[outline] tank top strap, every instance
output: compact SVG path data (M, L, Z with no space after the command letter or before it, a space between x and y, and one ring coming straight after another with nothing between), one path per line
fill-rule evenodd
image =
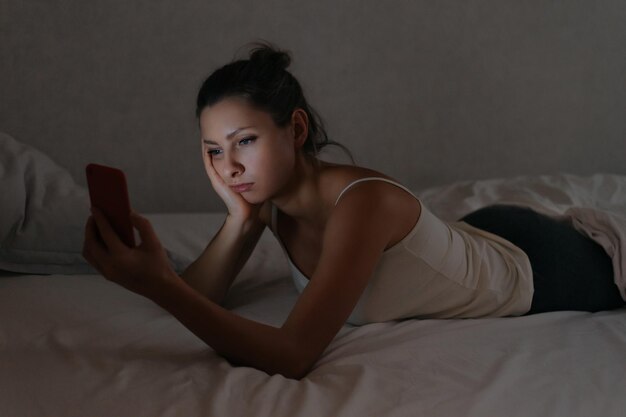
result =
M379 177L364 177L366 178L361 178L354 181L348 184L340 193L335 201L335 205L337 204L345 192L355 185L361 182L370 181L376 180L386 182L390 184L394 185L406 191L415 198L419 200L408 188L394 181L385 178Z
M270 226L270 230L277 236L276 224L277 222L277 207L273 204L271 204L271 213Z

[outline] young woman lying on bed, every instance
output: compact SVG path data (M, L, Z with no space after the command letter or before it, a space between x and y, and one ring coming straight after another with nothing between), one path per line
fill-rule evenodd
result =
M266 44L253 49L248 60L235 61L215 71L203 84L196 100L204 164L210 183L229 209L224 224L197 260L179 277L173 270L148 220L133 212L133 220L143 243L132 249L122 244L101 214L95 210L87 223L83 256L108 279L157 302L217 352L233 362L295 379L305 376L346 321L355 324L412 318L469 318L514 316L558 310L596 311L625 305L613 280L612 262L601 247L569 226L523 207L493 206L481 209L454 223L445 223L433 215L409 190L382 173L361 167L323 162L316 155L329 141L319 118L307 102L297 80L286 70L291 61L288 54ZM245 319L219 306L234 279L250 255L267 225L281 243L292 269L294 282L301 294L282 327L278 328ZM99 229L104 243L96 238Z

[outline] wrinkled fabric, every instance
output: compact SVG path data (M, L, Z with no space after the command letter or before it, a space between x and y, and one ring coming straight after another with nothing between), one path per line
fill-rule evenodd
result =
M586 177L564 174L556 175L531 176L459 182L415 192L429 205L434 213L443 219L456 220L475 210L495 203L523 205L551 217L570 220L574 227L602 246L611 258L614 270L614 280L622 296L626 301L626 176L607 174L597 174Z
M626 408L626 360L626 309L598 313L560 312L512 318L409 320L343 327L307 376L298 382L248 367L231 365L157 305L96 275L24 275L0 273L0 415L51 417L113 416L120 417L229 416L235 417L382 416L397 417L414 416L447 417L510 416L622 417ZM496 202L537 202L561 216L572 206L618 210L619 202L625 200L626 177L604 175L587 178L566 176L536 177L461 183L417 193L439 217L454 221L475 209ZM225 307L246 318L277 327L282 326L297 298L281 248L267 231L228 293ZM224 221L224 213L150 215L157 236L186 264L197 257Z
M569 218L575 228L586 235L604 248L607 253L611 258L615 277L614 280L620 291L622 297L626 302L626 218L618 214L599 209L587 208L570 208L565 212L565 216Z

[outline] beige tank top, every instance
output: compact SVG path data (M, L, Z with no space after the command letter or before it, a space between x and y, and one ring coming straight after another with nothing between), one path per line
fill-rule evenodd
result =
M357 325L409 318L465 318L496 317L522 315L530 309L533 292L532 269L527 255L519 248L501 237L474 227L464 222L446 223L435 216L421 203L421 215L413 229L398 243L384 251L366 288L347 322ZM276 207L272 206L271 228L284 250L291 269L293 281L298 291L302 292L309 281L291 260L276 231ZM412 192L400 184L384 178L368 177L353 181L340 193L335 203L354 185L361 182L375 180L387 182L403 189L415 197Z

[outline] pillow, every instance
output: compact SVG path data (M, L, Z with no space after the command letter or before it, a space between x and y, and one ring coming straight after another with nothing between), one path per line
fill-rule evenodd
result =
M87 191L75 183L70 175L43 153L14 139L6 134L0 133L0 207L2 214L0 218L0 269L23 273L52 274L96 273L94 269L84 260L81 253L85 222L89 212L89 201Z
M0 132L0 270L32 274L81 274L97 272L82 256L85 223L89 215L89 198L87 190L75 183L70 174L43 153L14 139L8 135ZM178 272L185 267L168 251L174 267Z

